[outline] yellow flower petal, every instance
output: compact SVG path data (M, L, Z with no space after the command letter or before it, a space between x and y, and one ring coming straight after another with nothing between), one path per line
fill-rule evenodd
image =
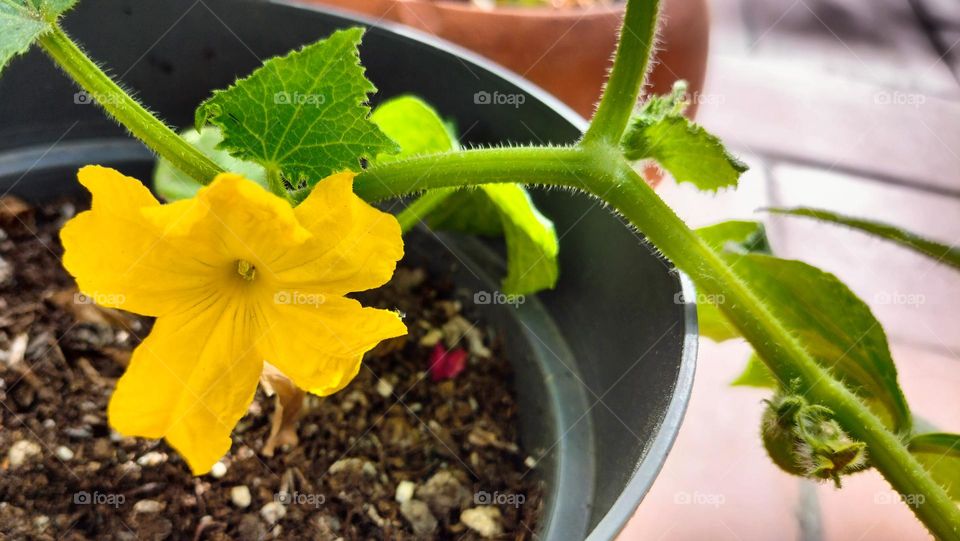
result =
M386 283L394 272L396 263L403 255L403 243L399 225L394 216L376 209L355 195L352 189L354 174L349 171L330 176L318 183L311 193L294 211L301 225L314 234L301 249L290 252L271 265L275 275L281 283L315 287L329 294L342 294L370 289Z
M142 210L160 208L159 203L141 183L114 170L97 166L86 166L78 172L79 181L92 193L92 208L69 221L61 231L61 240L65 250L63 262L65 267L76 279L80 290L102 305L123 309L147 315L160 315L181 309L208 292L212 282L203 262L183 256L153 225L143 218Z
M358 373L363 355L383 340L404 335L407 331L399 316L391 311L363 307L355 300L338 297L324 297L320 294L306 291L278 291L273 305L262 306L264 318L283 323L271 326L260 346L263 357L301 388L323 397L338 391L348 384Z
M144 213L150 221L163 230L168 238L183 239L184 249L193 254L209 254L207 259L216 266L242 259L250 262L262 273L270 273L275 261L291 251L299 251L298 247L311 237L311 233L300 225L289 203L253 182L235 174L225 173L217 176L211 184L199 190L195 197L148 210Z
M253 313L240 303L214 298L200 303L192 310L158 319L151 333L134 352L127 370L118 383L109 405L108 414L110 425L122 435L166 439L187 461L196 476L205 473L230 449L231 431L251 403L263 364L255 346L259 323Z

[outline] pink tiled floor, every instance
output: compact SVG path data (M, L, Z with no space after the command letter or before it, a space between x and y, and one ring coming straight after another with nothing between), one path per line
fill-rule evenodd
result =
M942 0L714 0L711 68L705 93L713 98L701 105L699 121L718 134L752 166L738 191L711 196L666 182L660 192L691 225L699 226L730 218L760 218L766 222L773 247L781 256L802 259L837 274L872 308L887 330L903 387L914 413L944 430L960 431L960 274L903 249L854 232L795 218L770 218L753 210L766 206L815 206L890 222L950 244L960 242L960 94L956 69L960 67L960 5ZM929 537L904 504L894 501L888 484L875 471L850 477L841 491L782 474L766 457L759 440L759 418L767 392L728 386L743 365L748 349L744 343L717 344L703 339L693 395L679 438L652 490L620 538L624 540L921 539ZM916 15L917 8L934 17L933 29L924 30ZM913 95L915 104L885 103L886 96ZM817 521L800 521L800 511L812 512ZM889 302L900 294L918 301L909 303Z

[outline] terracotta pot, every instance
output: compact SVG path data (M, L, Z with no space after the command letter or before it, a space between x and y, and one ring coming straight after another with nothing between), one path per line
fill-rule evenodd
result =
M480 53L540 85L587 118L591 116L609 68L623 11L623 5L574 9L534 8L500 8L485 10L466 2L419 0L306 0L360 13L376 19L398 22L438 36ZM691 94L696 95L702 89L705 73L709 31L707 0L666 0L657 63L651 75L652 90L656 93L668 92L675 80L683 78L689 82ZM695 100L689 114L694 113Z

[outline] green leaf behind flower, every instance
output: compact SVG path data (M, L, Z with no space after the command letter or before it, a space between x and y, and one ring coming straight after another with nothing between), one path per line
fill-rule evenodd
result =
M227 151L217 148L223 139L220 129L212 126L206 126L199 133L192 128L183 131L180 136L210 158L218 165L226 171L239 174L267 188L266 173L263 167L255 163L238 159L230 155ZM192 197L202 186L194 179L183 173L167 160L161 157L158 161L153 174L153 182L154 190L162 197L168 201L172 201Z
M235 157L260 164L271 174L279 173L293 188L312 186L330 174L344 170L359 170L361 161L396 149L395 145L369 118L368 95L377 89L366 78L359 62L358 48L364 29L352 28L335 32L330 37L283 56L268 60L249 76L238 81L225 90L218 90L196 110L195 118L197 130L209 122L221 128L225 137L219 148L227 150Z
M51 30L60 16L75 4L77 0L0 0L0 70L1 72L14 56L25 53L38 37Z
M426 214L414 216L413 220L425 218L428 224L435 229L504 236L507 252L507 273L501 287L506 294L529 294L555 286L558 275L558 257L559 244L553 223L537 210L525 188L516 184L489 184L473 189L451 190L433 190L407 208ZM412 96L403 96L386 101L376 109L371 117L384 133L400 145L400 152L393 154L382 153L374 159L374 163L383 163L421 155L457 150L459 146L456 138L437 112L422 100ZM401 223L412 221L401 213Z

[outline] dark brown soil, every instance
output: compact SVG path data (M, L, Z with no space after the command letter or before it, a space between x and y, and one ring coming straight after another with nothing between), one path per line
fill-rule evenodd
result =
M106 422L106 405L132 349L149 330L149 319L100 309L76 297L72 282L60 264L59 228L74 212L73 204L63 203L35 209L6 197L0 206L0 355L0 539L409 539L413 538L480 539L476 528L503 528L499 539L531 539L540 513L540 488L518 443L510 369L491 330L481 322L471 340L461 336L476 320L461 312L449 279L402 266L391 285L363 296L366 304L401 309L411 332L408 339L381 345L367 360L357 379L341 392L327 399L309 398L297 430L300 443L266 458L261 451L270 430L273 399L260 394L238 426L221 476L192 477L182 459L163 442L126 438L112 432ZM457 378L435 383L426 372L433 339L471 351L468 367ZM407 504L396 503L400 482L407 494Z

